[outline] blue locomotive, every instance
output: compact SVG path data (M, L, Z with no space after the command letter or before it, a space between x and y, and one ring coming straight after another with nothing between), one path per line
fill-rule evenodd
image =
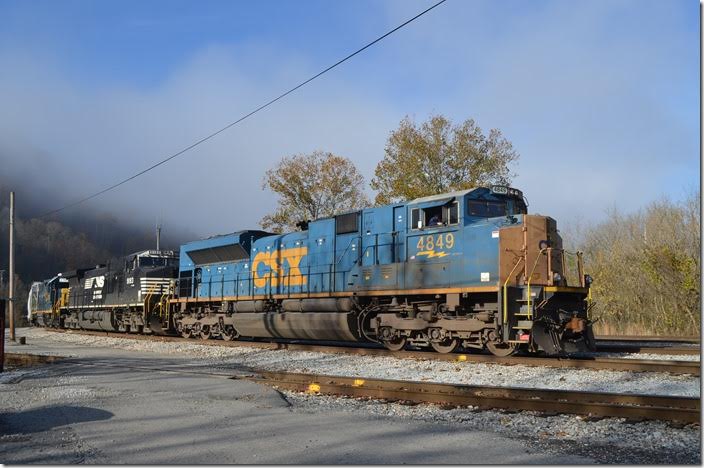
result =
M553 218L529 214L521 191L503 186L493 186L437 195L396 204L359 210L309 222L302 231L274 235L261 231L241 231L181 245L177 295L169 300L168 312L161 317L164 330L173 327L185 337L221 337L227 340L243 337L382 342L388 349L399 350L409 344L447 353L461 347L488 350L497 355L509 355L520 347L552 354L592 349L594 341L588 316L590 278L583 273L580 253L570 262Z
M185 337L236 339L240 337L257 338L379 342L391 350L400 350L408 344L447 353L458 347L484 349L503 357L521 348L553 355L593 349L594 341L589 316L589 276L583 273L581 254L564 251L554 218L529 214L522 191L504 186L492 186L431 196L400 203L350 212L305 223L300 231L278 234L251 229L182 244L178 257L178 270L169 267L177 255L148 251L132 257L149 259L151 263L135 271L133 263L118 261L115 268L100 267L34 285L49 296L29 313L37 322L66 327L96 328L153 333L179 333ZM149 284L158 276L159 290L123 295L128 282ZM105 286L93 280L88 290L85 278L115 277ZM65 281L76 276L75 284Z

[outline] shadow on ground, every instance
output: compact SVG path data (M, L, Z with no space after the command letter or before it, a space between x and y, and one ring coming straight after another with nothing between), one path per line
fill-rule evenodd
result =
M27 434L47 431L57 427L83 422L107 420L113 417L113 413L101 409L83 406L49 406L21 411L0 413L0 428L2 428L4 433L14 433Z

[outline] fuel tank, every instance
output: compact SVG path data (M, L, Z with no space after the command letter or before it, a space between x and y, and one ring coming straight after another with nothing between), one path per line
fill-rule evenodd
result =
M111 331L115 331L116 329L113 323L112 316L112 312L108 310L85 310L79 312L79 326L84 329L90 330Z
M266 312L264 313L236 313L232 315L234 326L241 336L250 337L282 338L295 339L345 341L358 341L356 313L348 312Z

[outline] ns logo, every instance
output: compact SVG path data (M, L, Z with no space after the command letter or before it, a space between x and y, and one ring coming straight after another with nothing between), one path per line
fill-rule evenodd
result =
M106 276L103 275L99 276L85 279L84 288L84 289L88 290L86 289L99 288L97 289L103 288L105 281L105 277Z
M307 254L307 247L298 247L271 251L263 251L256 254L252 262L253 283L255 287L260 288L265 287L268 283L272 286L298 286L306 284L307 278L301 273L300 266L301 259Z

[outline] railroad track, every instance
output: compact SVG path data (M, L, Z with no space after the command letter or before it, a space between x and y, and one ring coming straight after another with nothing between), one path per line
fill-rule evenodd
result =
M261 372L247 377L237 377L287 390L320 394L441 404L446 405L477 407L483 409L525 410L552 413L564 413L606 417L616 417L634 420L662 420L683 423L700 423L700 399L696 398L554 390L479 386L360 378L280 372Z
M197 367L138 365L101 359L86 361L79 359L52 357L51 362L57 361L67 365L75 365L87 367L128 369L141 372L174 374L236 380L246 380L271 386L281 390L354 397L380 399L389 402L395 401L438 404L457 407L475 407L481 409L499 409L511 411L533 411L551 414L578 414L593 417L615 417L633 420L661 420L681 424L701 424L700 398L633 394L624 394L593 392L451 384L350 377L242 369L244 373L232 376L232 372L205 370ZM45 356L23 355L22 361L45 360Z
M626 342L634 342L632 341L640 342L663 343L680 343L699 344L701 340L699 336L667 336L637 335L596 335L595 338L599 341Z
M601 341L597 341L597 352L604 352L625 353L646 354L656 354L679 355L697 355L701 353L701 349L697 346L646 346L629 343L612 343Z
M151 340L165 342L185 342L204 346L237 347L250 347L275 350L285 349L299 351L391 357L407 359L449 361L456 362L469 362L506 365L523 365L536 367L579 368L641 372L665 372L675 374L690 374L696 376L700 375L701 365L699 361L677 361L606 358L597 357L591 358L556 358L521 356L497 357L492 355L461 353L442 354L425 351L392 351L378 347L365 347L277 342L234 341L187 339L171 336L142 335L107 332L55 329L46 329L55 332L60 332L141 340Z

